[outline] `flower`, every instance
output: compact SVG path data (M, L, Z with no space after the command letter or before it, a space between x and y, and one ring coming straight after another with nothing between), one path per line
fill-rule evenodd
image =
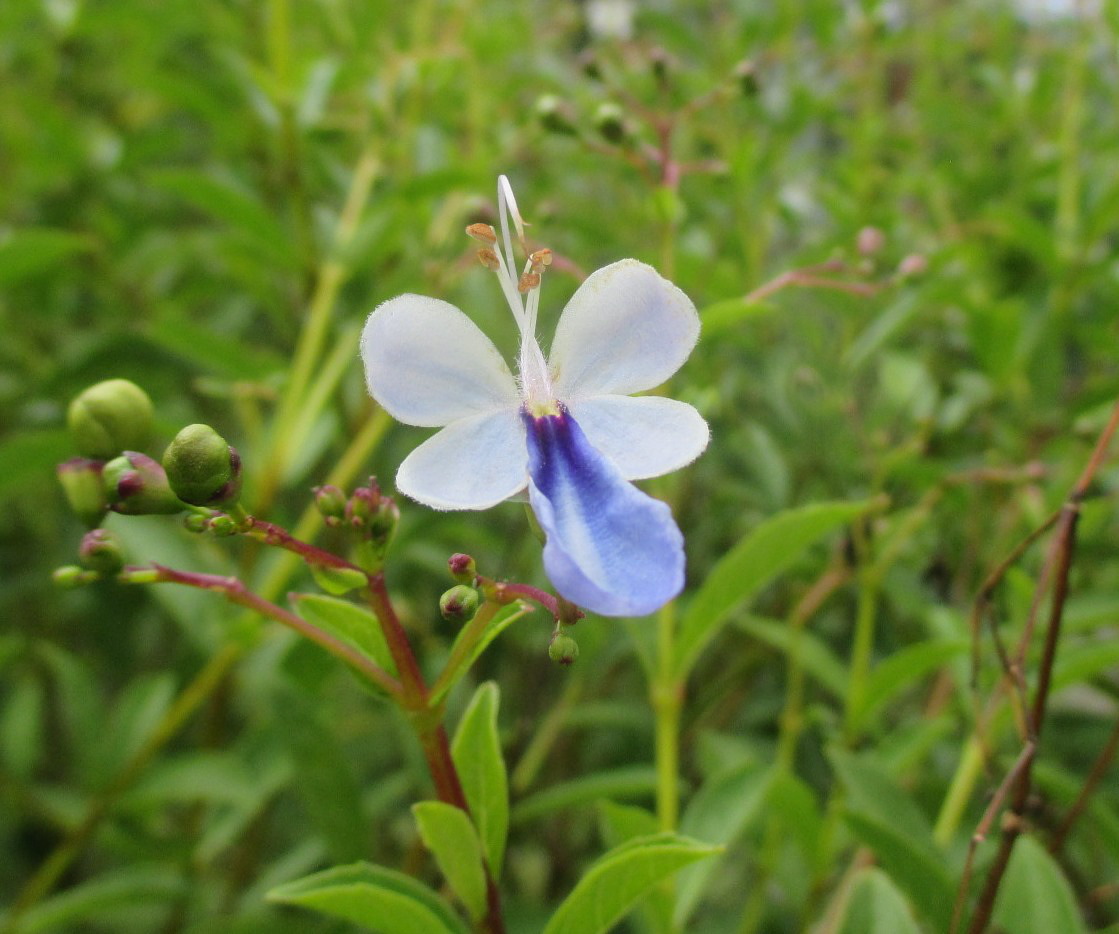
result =
M679 369L698 340L699 318L688 296L647 265L629 258L597 270L581 285L561 314L547 360L535 336L541 279L551 261L550 250L530 252L521 277L516 276L509 220L523 248L523 224L506 177L497 182L502 243L491 226L473 224L467 232L483 243L478 259L495 272L521 335L517 378L494 345L468 317L448 302L409 293L384 302L369 316L360 342L369 393L396 419L409 425L442 429L409 454L395 478L400 492L435 509L484 509L527 491L529 503L546 537L543 566L556 591L574 604L604 615L633 616L651 613L679 593L684 583L683 539L667 505L641 492L630 481L662 475L692 462L708 445L708 424L691 405L658 396L630 396L660 385Z

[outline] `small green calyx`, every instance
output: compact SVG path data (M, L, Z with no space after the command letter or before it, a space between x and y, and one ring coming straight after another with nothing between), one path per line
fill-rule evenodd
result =
M97 572L85 569L76 565L67 565L55 569L52 574L52 578L55 585L65 589L74 589L96 581L99 576Z
M56 469L58 478L70 507L86 526L92 528L98 525L108 510L108 504L102 482L103 462L82 457L77 457L58 464Z
M473 617L478 608L480 601L479 594L474 588L461 584L453 587L444 593L440 599L440 611L444 619L453 623L464 623Z
M203 424L193 424L182 429L167 448L163 456L163 467L172 490L183 502L198 506L225 507L236 503L241 490L242 472L240 455L211 426Z
M133 382L123 379L112 379L90 386L73 399L67 412L67 424L79 453L89 458L104 459L112 458L124 450L139 449L147 445L152 435L154 415L152 403L146 393Z
M187 507L172 491L164 471L158 462L144 454L133 451L126 452L105 464L101 476L104 493L112 510L118 513L128 515L173 514L181 511Z
M317 510L324 518L329 526L337 526L345 516L347 504L347 498L344 492L337 486L329 484L313 488L314 503Z
M563 666L570 666L578 658L579 648L574 638L561 632L556 632L549 643L548 654L552 661Z
M124 557L120 543L111 533L103 529L94 529L84 536L79 548L79 562L83 568L104 576L117 574L124 566Z

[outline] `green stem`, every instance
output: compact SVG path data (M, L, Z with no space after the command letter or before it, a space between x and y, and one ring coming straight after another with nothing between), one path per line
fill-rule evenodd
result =
M865 699L866 684L871 668L877 612L877 601L879 578L876 568L865 563L859 571L859 588L849 676L849 683L845 714L845 739L852 744L857 737Z
M959 826L976 785L983 775L983 757L982 748L976 737L972 736L966 742L963 751L943 802L934 827L933 836L936 843L943 847L948 847Z
M658 658L658 673L651 686L651 702L655 716L656 809L660 830L673 831L678 823L679 803L679 729L685 685L674 673L675 603L669 603L659 610L657 622L658 628L657 650Z

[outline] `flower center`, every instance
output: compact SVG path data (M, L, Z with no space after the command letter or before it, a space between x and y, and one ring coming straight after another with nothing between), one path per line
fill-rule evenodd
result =
M552 260L551 250L545 249L528 252L524 235L524 224L507 178L503 175L498 178L498 202L502 241L499 246L497 234L488 224L474 224L466 229L469 235L485 244L478 252L480 262L496 273L500 286L518 327L521 339L518 360L520 388L526 409L536 416L560 414L560 407L555 399L547 364L535 335L542 275ZM522 274L516 275L516 265L510 226L514 229L517 244L527 257Z

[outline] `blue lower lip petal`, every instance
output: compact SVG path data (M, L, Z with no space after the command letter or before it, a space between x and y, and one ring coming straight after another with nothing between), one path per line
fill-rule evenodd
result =
M547 538L543 556L546 574L561 595L583 608L608 616L638 616L652 613L680 593L684 582L683 538L666 504L638 490L592 445L564 407L558 415L534 416L523 410L529 453L529 501Z

